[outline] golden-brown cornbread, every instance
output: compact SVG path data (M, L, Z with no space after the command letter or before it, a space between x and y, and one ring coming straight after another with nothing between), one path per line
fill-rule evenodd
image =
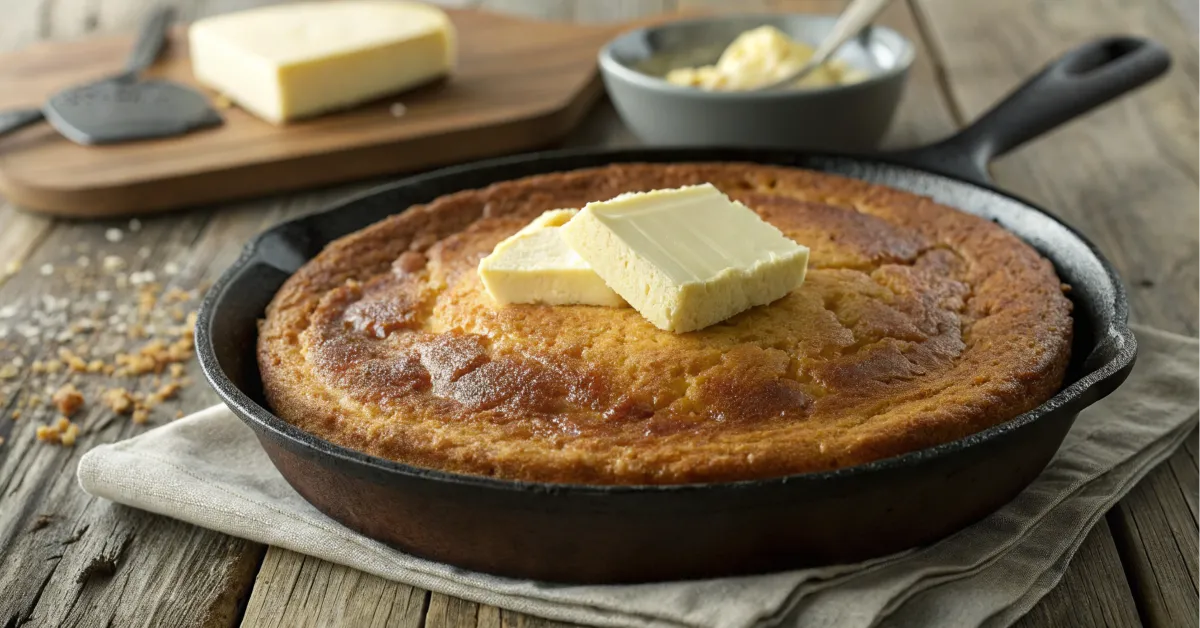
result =
M682 483L751 479L850 466L948 442L1012 418L1051 397L1062 383L1071 341L1070 304L1050 263L1011 234L989 222L908 193L822 173L759 164L628 164L538 176L452 194L393 216L334 242L287 281L274 298L260 327L258 354L267 399L278 415L318 437L377 456L447 471L534 481L611 484ZM658 330L629 308L492 304L474 269L495 244L547 209L576 207L625 192L704 183L712 183L812 250L806 283L787 297L694 333L678 334Z

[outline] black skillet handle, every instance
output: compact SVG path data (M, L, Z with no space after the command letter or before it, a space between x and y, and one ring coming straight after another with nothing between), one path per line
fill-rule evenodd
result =
M1113 99L1162 75L1171 64L1170 56L1163 46L1149 39L1129 36L1114 36L1096 40L1077 47L1050 64L969 126L949 138L928 146L885 154L892 161L977 183L990 183L987 165L993 159L1069 120Z

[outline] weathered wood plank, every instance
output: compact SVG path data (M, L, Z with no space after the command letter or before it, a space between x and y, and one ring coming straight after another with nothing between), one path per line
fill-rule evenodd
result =
M258 575L258 580L247 606L242 625L249 627L327 627L416 628L421 626L429 598L428 592L287 550L272 547L268 551Z
M1140 610L1147 626L1162 628L1190 624L1197 615L1197 557L1200 550L1197 546L1197 464L1196 449L1197 433L1193 432L1182 447L1166 463L1154 471L1126 498L1119 503L1109 517L1117 539L1122 545L1122 557L1129 572Z
M38 246L53 227L55 221L44 216L23 213L14 206L0 199L0 223L3 227L0 231L0 286L8 279Z
M216 215L200 211L138 222L136 232L125 222L57 223L0 206L0 263L28 258L22 271L0 288L0 304L14 307L0 323L0 363L22 362L18 378L0 381L1 433L9 442L0 449L0 501L22 507L0 509L0 622L13 625L33 619L55 625L232 625L238 619L265 547L90 498L78 490L72 474L79 455L93 444L125 438L146 429L99 406L99 392L117 384L144 394L156 388L152 376L122 380L67 372L31 374L33 362L54 360L61 344L80 352L79 340L96 350L90 360L139 343L129 336L140 292L129 279L152 272L162 292L173 289L190 294L177 307L194 307L203 287L233 260L245 240L273 222L310 210L348 189L313 194L297 201L260 201L233 206ZM36 37L71 36L87 30L111 31L132 29L152 1L138 0L22 2L24 6L5 7L0 46L21 45L30 38L14 34L11 18L37 14ZM49 393L69 380L78 386L87 402L74 420L83 429L75 448L66 449L33 441L35 427L57 416L48 403ZM204 385L186 387L151 414L150 426L216 402L216 396ZM99 330L65 342L52 339L71 318L85 315L99 320ZM179 3L184 18L245 6L251 0ZM35 328L42 333L27 339L20 331ZM191 381L200 379L193 366L185 364ZM116 260L110 270L104 263L109 256ZM20 421L8 420L19 411Z
M918 0L938 44L953 96L967 115L976 115L1029 73L1075 43L1120 30L1155 37L1175 53L1175 70L1159 83L1068 126L998 162L994 171L1004 187L1045 204L1094 240L1127 279L1135 320L1194 335L1200 328L1194 314L1200 303L1199 229L1184 226L1200 225L1200 167L1200 127L1194 123L1200 113L1200 51L1195 45L1195 31L1166 1L1017 1L1001 5L963 4L949 0ZM1187 490L1174 471L1190 464L1181 450L1167 467L1158 469L1110 514L1110 525L1133 580L1134 596L1147 621L1156 626L1180 626L1181 621L1198 621L1200 552L1195 551L1200 534L1195 510L1182 507ZM1080 599L1074 605L1092 605Z
M1135 627L1141 625L1131 592L1126 581L1122 565L1106 522L1102 519L1085 539L1060 582L1026 615L1017 622L1017 628L1033 628L1071 626ZM1096 605L1095 600L1104 600Z
M480 604L436 593L432 593L430 598L428 610L425 618L427 628L459 628L465 626L478 626L479 620Z
M15 306L0 323L12 331L0 347L0 364L19 358L23 365L14 381L5 380L0 392L9 398L0 429L9 441L0 451L0 500L24 507L0 510L0 588L11 595L0 596L0 620L35 616L101 626L107 617L139 612L148 617L169 617L165 625L200 625L207 616L235 620L265 547L129 509L120 517L111 517L112 504L83 495L73 480L74 467L80 455L93 444L121 439L218 401L207 385L190 385L152 411L147 425L138 425L99 404L101 391L118 386L143 395L157 390L156 375L128 378L70 372L33 373L33 363L54 361L61 345L92 358L111 362L111 353L145 342L131 337L140 291L130 280L151 273L162 286L148 293L159 295L172 290L182 300L175 304L160 304L144 326L149 336L161 335L162 328L183 323L174 317L195 306L202 287L230 264L248 238L277 221L308 211L370 183L312 194L292 201L260 201L233 206L216 215L200 211L139 221L135 232L126 222L62 223L45 240L19 274L0 288L0 302ZM48 403L50 393L66 381L75 384L87 401L73 420L83 429L75 448L65 449L33 440L36 425L51 422L58 414ZM76 582L78 566L103 556L109 537L128 543L116 562L117 577ZM53 335L83 315L101 322L98 330L61 342ZM30 535L43 513L59 527ZM190 360L181 365L194 383L201 377ZM154 594L125 599L130 591L148 587ZM80 537L64 549L51 539ZM27 339L19 332L35 327L39 335ZM106 268L106 259L118 259L120 263ZM17 410L23 415L18 421L9 420ZM30 404L33 394L42 399Z
M214 402L213 393L205 386L188 385L150 412L145 426L102 406L101 392L114 387L149 396L169 381L197 380L198 374L188 360L177 365L184 373L119 377L71 371L58 352L67 350L84 362L99 360L111 367L116 352L129 351L155 337L176 341L186 311L195 307L200 294L196 287L220 269L191 263L187 253L207 218L201 213L164 221L148 221L135 233L127 225L59 223L16 276L0 288L0 302L7 306L0 360L7 365L20 364L16 378L4 381L3 393L8 399L0 426L8 441L0 450L0 501L14 506L0 511L0 609L0 622L36 618L54 625L102 625L149 621L163 625L216 625L237 614L262 552L261 546L90 498L79 490L73 476L80 455L94 444L122 439ZM37 425L52 423L60 413L49 401L54 390L70 382L83 394L83 408L71 418L81 430L74 448L35 441ZM170 289L177 290L178 302L154 306L152 315L139 315L137 283L151 272L162 286L144 294L160 296ZM53 371L35 370L34 363L55 364ZM75 334L63 334L74 324L82 327ZM141 324L146 338L133 337Z
M4 283L15 266L27 258L52 228L53 220L45 217L28 215L20 212L12 205L0 198L0 268L0 286ZM3 10L3 17L0 21L0 51L14 50L49 36L50 25L46 16L49 0L23 0L6 4Z

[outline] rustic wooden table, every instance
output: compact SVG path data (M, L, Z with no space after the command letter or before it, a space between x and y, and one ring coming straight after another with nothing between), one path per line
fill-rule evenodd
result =
M82 430L73 448L35 441L36 425L56 418L47 396L70 378L70 355L58 371L60 346L98 360L156 337L176 339L180 316L253 234L282 219L318 209L326 202L373 184L366 183L129 221L68 222L23 213L0 199L0 415L0 542L0 621L1 625L294 626L388 626L541 625L547 622L399 584L278 548L263 546L88 497L74 482L75 463L90 446L128 437L217 401L213 393L197 381L149 411L149 422L142 425L91 402L73 418ZM1015 0L999 3L946 0L894 2L883 21L916 41L920 52L889 146L929 142L971 119L1046 61L1090 36L1117 31L1151 35L1172 49L1176 63L1167 78L998 161L993 171L1001 186L1053 208L1101 247L1127 280L1135 321L1186 334L1197 334L1197 20L1195 3L1187 0ZM1197 617L1197 444L1194 436L1168 462L1153 472L1094 528L1056 587L1022 622L1030 626L1183 626ZM0 7L0 51L46 40L130 29L153 0L5 0ZM485 8L562 20L615 20L686 7L687 1L488 0ZM572 145L628 145L636 142L605 102L567 142ZM175 0L185 20L271 0ZM182 374L125 378L131 390L149 395L171 381L199 378L198 368L188 361ZM738 7L836 12L839 0L736 2ZM75 377L89 400L113 384L100 375Z

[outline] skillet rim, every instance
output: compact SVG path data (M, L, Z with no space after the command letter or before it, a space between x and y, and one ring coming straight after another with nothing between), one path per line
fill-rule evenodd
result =
M1013 433L1049 414L1082 402L1076 413L1103 398L1123 382L1137 357L1137 341L1128 323L1129 306L1126 290L1114 267L1091 241L1070 225L1035 203L990 185L913 166L888 156L816 151L723 147L668 147L597 148L593 147L531 152L449 166L387 182L327 204L323 209L274 225L249 240L236 260L223 272L204 297L197 317L195 345L202 371L222 402L244 421L253 421L259 429L265 430L289 443L345 464L364 465L378 472L402 476L405 480L432 481L482 489L528 493L568 493L579 496L630 495L655 495L700 492L740 491L801 483L824 483L904 469L951 456ZM388 192L480 171L575 158L604 159L603 163L713 161L737 161L788 166L787 161L812 160L845 161L869 167L878 166L944 180L982 190L1014 202L1057 223L1085 247L1104 272L1113 293L1113 317L1107 330L1095 329L1091 353L1107 342L1115 343L1115 355L1038 406L1007 421L950 442L854 466L768 478L709 483L613 485L536 482L469 475L406 464L346 448L299 429L255 401L230 379L218 361L211 330L230 285L251 269L251 262L258 258L261 244L276 234ZM1111 389L1090 400L1084 398L1089 391L1113 377L1117 378ZM544 170L541 174L575 169ZM776 157L777 161L765 161L767 155ZM355 226L353 232L372 223Z

